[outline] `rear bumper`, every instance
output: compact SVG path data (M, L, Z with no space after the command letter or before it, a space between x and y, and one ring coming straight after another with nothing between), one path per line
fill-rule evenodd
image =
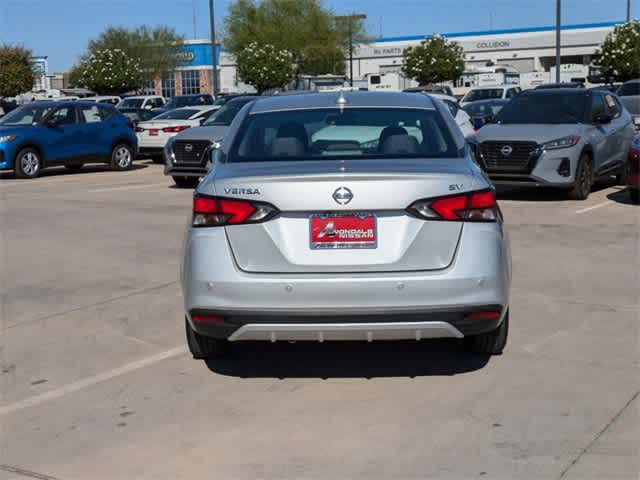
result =
M188 317L193 329L203 335L235 341L292 341L363 341L386 340L419 340L431 338L456 338L488 332L498 327L502 321L505 306L500 305L483 306L414 313L393 313L357 315L297 315L289 313L278 314L266 314L258 312L207 311L193 310ZM501 311L500 317L493 319L473 319L465 318L465 313L480 311ZM224 321L212 323L193 321L194 317L208 315L223 317Z
M190 323L198 333L227 339L237 330L245 325L280 324L378 324L382 328L362 327L364 331L385 330L394 338L415 338L417 330L424 339L439 332L438 336L451 336L451 330L436 323L431 326L402 326L399 332L388 332L387 323L443 322L454 327L463 335L494 329L499 322L483 320L467 325L464 316L465 312L492 308L503 312L508 308L511 277L511 263L507 236L497 224L466 224L454 260L447 268L433 271L386 273L302 274L260 274L243 272L237 267L223 229L189 229L186 235L181 277L185 311L189 319L195 314L216 315L224 318L224 323ZM326 326L318 329L304 327L296 335L316 337L319 331L328 331ZM360 327L355 327L356 333L348 333L365 340ZM268 340L271 331L278 333L280 328L266 327Z

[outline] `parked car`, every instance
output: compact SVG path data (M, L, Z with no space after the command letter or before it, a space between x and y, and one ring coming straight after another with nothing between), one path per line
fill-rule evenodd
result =
M1 117L7 114L16 108L17 108L17 104L15 100L1 99L0 100L0 117Z
M108 103L114 105L114 106L118 104L122 101L122 98L118 96L95 96L91 97L87 97L82 100L85 101L100 103Z
M480 150L479 160L495 184L503 184L558 187L567 189L570 199L586 200L597 177L622 174L626 157L635 132L630 115L615 95L605 90L565 89L529 90L511 100L498 114L493 123L486 125L477 134Z
M162 152L168 139L185 130L192 127L199 126L215 111L220 107L210 105L205 106L195 106L179 108L165 112L146 121L137 123L136 128L136 132L138 139L140 154L146 154L151 156L154 162L162 163Z
M450 97L454 97L452 88L447 85L428 85L426 86L421 86L404 89L403 91L407 93L434 93L446 95Z
M150 110L164 106L166 102L164 98L159 96L146 95L148 96L131 96L123 98L116 106L119 110Z
M548 83L536 86L535 89L538 90L548 89L567 88L584 88L584 83L578 82L562 82L558 83Z
M215 155L214 166L194 193L192 222L187 229L181 273L187 342L194 358L206 358L224 353L230 343L240 341L416 340L445 337L464 338L469 349L486 354L501 354L507 341L511 268L508 239L492 185L474 162L462 134L444 105L425 94L348 92L311 94L260 99L242 109Z
M193 94L191 95L182 95L171 97L163 107L153 109L154 113L159 114L166 112L170 110L190 106L199 106L214 105L214 99L212 95L208 94Z
M234 99L241 97L253 96L257 96L257 94L247 93L228 93L226 94L219 94L214 101L214 105L221 106L225 105L225 104Z
M164 174L172 177L177 186L194 188L198 183L200 178L206 174L209 168L210 154L212 148L217 148L222 141L226 132L239 111L248 103L255 101L257 97L248 96L234 98L218 109L199 127L194 127L179 133L167 141L163 153L165 164Z
M629 150L629 152L625 174L624 182L628 187L629 194L632 202L636 204L640 203L640 134L636 134Z
M433 97L443 102L448 108L465 137L467 137L474 134L474 129L469 116L466 111L461 108L456 98L448 95L437 93L428 93Z
M617 93L622 103L632 116L637 131L640 131L640 79L635 79L624 83L618 90Z
M499 99L510 99L515 97L521 93L522 91L521 87L517 85L502 85L504 86L481 87L475 87L468 91L460 101L460 105L463 107L467 104L478 100Z
M108 163L113 170L126 170L130 167L137 149L137 139L131 122L110 105L78 101L65 102L37 101L20 107L0 119L0 170L13 170L18 178L36 178L44 168L56 165L63 165L70 170L78 170L86 163Z
M121 108L117 110L131 121L134 125L134 126L141 122L150 120L157 115L150 110L131 108Z
M463 107L464 111L470 116L470 120L475 133L486 124L492 122L495 117L510 100L504 99L492 99L490 100L482 100L469 103Z

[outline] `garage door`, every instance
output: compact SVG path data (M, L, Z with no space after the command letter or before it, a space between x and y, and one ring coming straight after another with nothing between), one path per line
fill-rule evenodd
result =
M509 59L499 59L498 63L502 65L507 65L513 67L521 73L534 72L534 58L529 58L517 59L511 58Z

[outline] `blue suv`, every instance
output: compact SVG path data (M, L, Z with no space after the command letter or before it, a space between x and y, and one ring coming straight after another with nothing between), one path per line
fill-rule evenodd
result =
M78 170L86 163L108 163L113 170L125 170L130 168L137 151L137 138L131 122L111 105L78 101L38 101L21 106L0 119L0 170L13 170L18 178L36 178L42 169L49 166L63 165L70 170Z

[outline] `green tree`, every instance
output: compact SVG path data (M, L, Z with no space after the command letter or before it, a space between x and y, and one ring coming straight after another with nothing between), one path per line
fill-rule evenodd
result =
M239 76L247 83L253 86L260 93L272 88L276 88L283 87L291 78L293 73L292 60L292 55L289 51L279 49L274 46L269 44L261 45L254 41L238 53L236 59Z
M12 97L30 91L33 87L35 79L35 74L32 62L32 51L16 45L0 45L0 97Z
M407 77L414 79L421 85L426 85L455 79L464 72L464 57L463 48L456 42L449 41L440 35L434 34L433 36L425 39L417 46L404 49L404 59L402 73Z
M606 75L615 80L624 82L631 79L636 78L640 75L640 22L633 20L623 25L616 26L613 31L608 34L600 48L596 52L594 58L594 62L604 68Z
M94 89L86 81L90 78L94 85L108 86L115 76L122 79L126 79L125 84L130 85L135 84L135 89L140 88L144 80L154 79L174 70L179 62L178 54L182 52L184 47L184 39L171 28L166 26L150 27L143 25L130 30L125 28L109 27L97 38L90 41L85 53L81 57L79 63L73 67L70 73L70 83L76 86L84 86ZM108 73L108 64L106 70L88 73L88 69L92 68L96 58L102 58L103 52L123 52L116 56L129 60L128 65L136 65L138 69L137 76L130 72L124 76L123 70L114 73L108 81L98 79ZM127 63L120 63L118 68L124 69ZM123 92L128 90L122 89L118 92ZM100 94L108 92L100 90ZM134 83L133 77L137 78Z
M119 49L126 53L128 57L137 60L147 79L152 79L174 70L179 65L178 54L183 51L184 38L176 33L175 29L165 26L150 27L143 25L130 30L123 28L109 27L97 38L90 41L87 50L89 55L98 51Z
M291 52L296 74L345 74L345 54L349 41L348 24L323 6L321 0L234 0L229 7L229 12L225 20L224 44L227 49L237 57L252 41L262 45L272 44L275 48ZM360 19L351 19L351 30L354 43L365 37L364 25Z
M143 73L136 58L131 58L127 53L119 49L106 49L98 50L89 56L87 60L80 65L77 74L77 81L81 84L99 93L106 94L114 94L128 91L140 88L143 82Z

